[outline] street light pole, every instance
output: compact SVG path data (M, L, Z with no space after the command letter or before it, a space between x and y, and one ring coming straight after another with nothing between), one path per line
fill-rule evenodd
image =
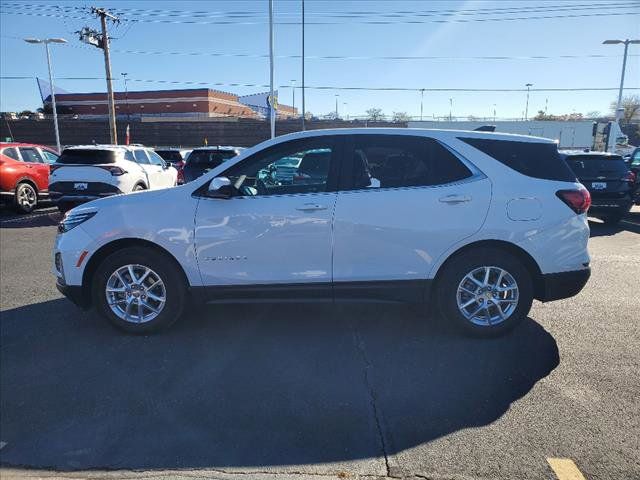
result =
M306 130L305 129L305 118L306 114L305 105L305 0L301 0L302 4L301 6L302 8L301 16L302 22L302 53L301 57L302 65L302 91L301 89L302 97L302 131Z
M337 120L339 117L338 104L338 100L339 94L335 94L335 115Z
M125 93L125 100L127 111L127 122L130 123L130 108L128 100L128 88L127 83L128 77L128 73L121 73L124 79Z
M269 103L270 113L270 134L271 138L275 138L275 129L274 88L274 65L273 42L273 0L269 0L269 41L270 63L270 99Z
M640 44L640 40L636 39L633 40L627 39L625 40L606 40L602 43L606 45L620 44L624 44L624 52L620 84L615 115L616 123L620 121L622 114L622 107L621 107L624 84L626 65L628 50L628 46L631 44Z
M420 111L420 121L424 120L423 119L423 105L424 93L424 89L421 89L421 94Z
M450 109L449 120L451 123L452 119L452 105L453 99L451 98L449 98L450 105Z
M496 119L496 104L493 104L493 120L495 123Z
M296 80L294 79L291 80L292 86L292 100L293 118L295 118L295 84Z
M66 39L60 38L43 39L43 40L32 38L28 38L24 40L28 43L34 44L43 43L45 47L47 59L49 77L49 81L51 89L51 96L53 113L56 144L58 153L61 153L61 147L59 131L55 93L55 88L53 82L53 78L51 61L49 47L49 43L67 43Z
M529 103L530 87L534 85L530 83L528 83L525 85L527 88L526 106L524 116L524 120L527 121L528 119L528 107Z

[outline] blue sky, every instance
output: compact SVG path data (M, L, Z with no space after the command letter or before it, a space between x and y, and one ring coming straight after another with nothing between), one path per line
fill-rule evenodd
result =
M424 116L447 116L453 98L453 116L493 116L494 105L498 117L520 117L525 106L524 92L429 92L429 88L521 88L528 82L539 88L619 87L623 47L601 45L606 38L640 38L640 2L593 0L531 2L517 1L306 1L306 84L312 86L399 87L424 88ZM246 95L265 88L216 85L236 83L266 85L269 81L269 60L258 56L268 54L267 0L245 1L109 1L97 5L115 9L141 9L123 14L123 19L148 20L133 23L125 21L112 31L112 62L114 78L127 71L130 91L182 87L135 80L203 81L218 89ZM73 32L86 25L98 28L98 21L81 11L58 18L59 12L28 5L55 5L87 7L87 2L51 2L27 0L24 7L13 7L14 2L2 0L0 23L0 75L48 78L44 47L23 43L21 37L65 37L70 44L52 47L55 77L105 77L101 50L81 44ZM319 115L333 111L337 93L340 114L361 115L370 107L380 107L387 115L397 110L419 116L420 92L348 91L307 89L307 110ZM547 98L549 113L607 111L617 92L531 92L529 113L544 109ZM34 79L14 80L0 80L0 111L36 109L41 103ZM279 56L300 55L300 25L275 25L275 54ZM193 14L170 17L149 15L149 10L170 10L220 12L216 17L197 21L241 21L254 24L194 24L153 22L194 20ZM276 85L290 85L293 78L300 85L300 59L277 57L275 65ZM300 0L275 0L275 20L296 23L300 19ZM625 86L640 88L640 45L630 47ZM58 80L56 85L68 91L105 91L105 80ZM384 56L439 56L445 59L387 60L371 58L326 60L315 56L379 57ZM510 8L562 9L506 15L477 10ZM576 18L554 18L507 21L503 18L569 15L590 15ZM160 55L124 53L130 51L191 52L203 55ZM553 57L544 59L481 60L478 56ZM371 13L354 20L326 15L354 11ZM400 11L428 13L433 16L379 16ZM280 102L291 104L291 88L280 89ZM462 22L458 19L500 18L500 21ZM247 57L215 57L208 53L256 55ZM240 19L229 12L251 12L256 15ZM392 24L366 24L354 22L382 19ZM421 18L425 23L396 23ZM313 22L335 22L339 25L314 25ZM450 10L461 12L455 16L442 16ZM296 91L296 106L300 106L300 90ZM588 5L588 9L570 10L578 5ZM625 13L617 16L603 16L608 12ZM114 87L119 91L124 87L120 80ZM613 4L626 4L626 8L616 9ZM606 55L602 58L589 58L585 55ZM474 15L462 13L474 9ZM566 55L581 58L557 58Z

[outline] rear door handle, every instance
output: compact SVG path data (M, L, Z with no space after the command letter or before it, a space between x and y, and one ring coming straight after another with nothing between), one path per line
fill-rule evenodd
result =
M471 201L471 197L463 195L452 194L439 198L439 202L453 204L469 202Z
M327 208L326 206L318 204L312 203L308 203L296 208L296 210L303 211L309 211L326 210Z

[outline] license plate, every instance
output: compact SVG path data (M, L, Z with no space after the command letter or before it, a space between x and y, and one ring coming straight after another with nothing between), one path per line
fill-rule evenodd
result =
M80 183L74 183L74 189L77 190L86 190L88 187L88 183L82 182Z
M594 190L603 190L607 188L607 183L605 182L593 182L591 185Z

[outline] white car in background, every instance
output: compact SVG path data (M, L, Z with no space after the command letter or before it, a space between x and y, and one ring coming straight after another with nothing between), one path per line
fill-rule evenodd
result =
M138 146L96 145L68 147L64 150L55 164L51 166L49 185L50 198L57 203L59 210L64 212L82 203L108 196L136 191L160 189L175 186L177 182L178 171L151 149Z
M576 295L590 278L587 211L591 197L559 154L554 141L525 136L446 130L365 128L308 131L278 137L242 152L190 183L169 190L103 199L70 211L60 224L53 255L58 290L83 307L93 306L114 325L130 332L149 332L170 325L196 300L213 303L302 301L311 302L378 301L436 305L446 320L475 335L492 336L513 328L528 315L534 298L546 302ZM302 183L266 182L260 174L289 158L301 158L299 170L311 159L313 170Z

